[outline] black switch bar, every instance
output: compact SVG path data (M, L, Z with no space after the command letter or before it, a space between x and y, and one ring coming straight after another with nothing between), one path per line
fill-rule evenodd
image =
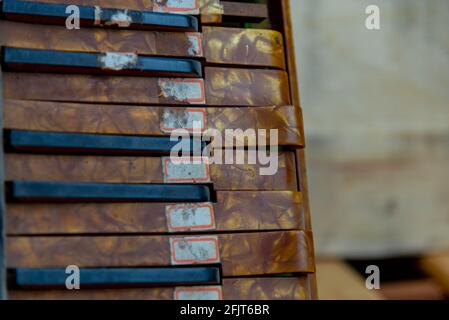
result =
M156 137L114 135L47 132L31 131L11 130L5 133L5 146L7 151L22 152L47 153L106 154L122 154L145 155L168 155L176 144L181 143L181 138L171 142L170 137L162 136ZM183 137L189 140L191 153L193 155L201 155L201 151L205 148L206 142L200 141L195 144L191 138Z
M191 78L202 77L202 67L201 62L195 60L189 59L158 57L140 56L130 53L97 53L28 49L4 47L2 57L2 66L4 70L18 71L37 72L87 73L98 74L116 74L127 75L150 76L185 77Z
M204 185L158 184L111 184L89 183L49 182L23 181L13 181L7 184L8 194L8 200L12 201L27 202L180 202L184 203L189 202L211 202L211 193L209 187Z
M193 285L220 285L220 275L219 268L215 267L175 268L105 268L79 269L80 288L93 287L110 287L117 286L121 287L164 286ZM13 272L14 285L21 287L65 287L67 277L74 272L65 273L66 269L39 269L25 268L23 269L14 269Z
M116 8L101 8L93 6L76 6L79 8L80 22L80 26L91 27L91 26L134 29L155 30L180 31L198 31L198 21L196 17L166 13L159 13L147 11L139 11ZM67 9L68 5L10 0L2 0L1 12L4 17L9 20L49 24L66 25L66 20L73 13Z

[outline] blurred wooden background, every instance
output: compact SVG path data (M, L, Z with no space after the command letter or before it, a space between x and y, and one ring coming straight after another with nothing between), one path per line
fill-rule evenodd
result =
M306 129L308 165L313 224L318 255L357 258L369 258L423 253L429 249L449 247L449 39L447 35L449 16L449 0L397 0L393 1L371 0L291 0L295 33L301 97ZM372 4L379 5L381 10L381 31L370 31L365 28L365 7Z

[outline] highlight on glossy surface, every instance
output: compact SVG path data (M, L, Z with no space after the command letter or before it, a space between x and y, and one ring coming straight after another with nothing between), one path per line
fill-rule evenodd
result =
M162 162L160 157L134 156L92 156L70 155L45 155L8 153L5 155L6 181L25 180L63 182L129 183L164 183L164 179ZM279 153L276 160L278 166L274 175L261 175L259 170L267 165L256 164L209 164L209 171L210 179L214 185L215 190L229 191L234 190L248 191L255 190L265 191L278 190L286 190L297 191L297 182L295 172L295 157L293 152L284 151Z
M166 211L170 203L110 203L23 203L11 202L6 205L8 210L7 221L7 235L69 234L94 234L165 233L169 232ZM259 192L255 191L223 192L217 191L216 202L212 203L215 226L215 232L240 231L259 231L305 229L305 222L301 208L301 193L286 191Z
M283 45L282 34L276 31L260 29L245 29L217 27L202 27L204 43L205 56L207 63L228 64L247 65L263 67L269 67L285 69L285 54Z
M63 267L74 264L81 268L88 267L159 267L171 265L170 236L75 236L71 237L51 236L24 237L8 237L7 244L7 259L9 268L48 268ZM307 273L314 272L314 262L311 254L313 251L310 233L303 231L270 232L217 234L219 253L222 268L223 276L238 276L261 275L288 273Z

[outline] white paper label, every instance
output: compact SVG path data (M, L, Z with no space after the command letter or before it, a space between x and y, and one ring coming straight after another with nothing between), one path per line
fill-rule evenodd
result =
M180 157L176 158L164 157L162 161L164 180L167 183L197 183L210 182L210 178L208 160L206 157Z
M162 113L162 117L161 130L166 133L170 133L178 129L183 129L191 133L192 133L195 129L203 133L206 129L206 109L202 108L165 108ZM194 128L194 123L198 127Z
M171 259L172 265L180 265L203 264L211 264L220 262L218 242L218 236L193 236L191 237L176 237L170 238Z
M199 13L199 0L155 0L154 4L153 11L158 12L163 12L183 14L187 14L198 15Z
M197 57L202 57L203 55L203 44L202 46L203 41L202 34L200 33L186 33L191 45L189 49L188 50L189 55Z
M174 99L177 101L185 102L191 104L205 104L205 94L204 83L203 79L190 79L181 78L177 79L161 79L160 78L158 82L162 97Z
M179 287L175 288L174 295L174 300L223 300L222 289L220 286L208 286L206 287Z
M138 56L134 53L125 53L111 52L107 52L99 55L99 62L102 68L105 69L113 70L117 71L125 69L129 69L136 66L138 62Z
M126 9L124 10L118 10L112 15L110 20L109 21L105 21L105 25L110 26L116 25L123 28L129 27L132 23L132 16L128 14L128 10Z
M166 211L167 223L169 232L203 231L216 229L212 203L199 203L197 204L193 203L191 204L175 204L166 206Z
M119 10L115 10L115 11L112 15L109 20L103 17L103 10L100 6L95 6L94 13L94 25L100 25L115 26L115 25L122 28L126 28L128 27L133 23L132 16L129 14L128 9Z

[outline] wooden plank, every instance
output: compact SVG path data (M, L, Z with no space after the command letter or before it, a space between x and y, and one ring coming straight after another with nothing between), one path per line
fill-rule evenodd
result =
M302 119L294 106L264 107L254 108L238 107L224 108L210 107L202 109L196 108L192 109L171 107L170 108L160 107L113 105L101 105L12 100L4 100L4 122L5 128L14 129L44 131L105 134L145 135L158 136L168 135L167 130L163 130L165 117L171 117L184 128L191 128L183 124L183 119L192 112L204 112L206 116L205 129L217 129L223 136L226 129L241 129L245 131L249 129L277 129L279 145L304 146L304 140L301 134ZM245 140L243 135L237 134L237 141ZM246 145L253 146L252 141L246 141Z
M36 24L32 24L0 20L0 45L22 48L49 50L58 50L88 52L133 52L139 54L149 55L185 57L198 57L202 56L201 39L200 33L167 32L150 31L112 30L94 29L82 28L78 30L69 30L64 26L57 26Z
M221 283L220 278L220 270L216 267L204 268L177 268L88 268L80 270L80 284L85 288L114 287L112 286L124 287L167 286L174 287L172 286L218 285ZM21 268L13 270L13 281L12 285L22 288L31 288L35 289L40 288L66 288L67 273L65 268Z
M263 67L273 67L281 69L285 69L285 57L282 34L274 30L229 28L219 27L202 27L204 43L205 58L208 63L219 64L247 65Z
M152 57L137 55L133 53L99 53L52 50L29 49L21 48L3 47L1 59L3 70L8 71L37 72L78 73L93 74L114 75L154 76L167 77L202 78L202 64L198 61L191 59L183 59L168 57Z
M383 297L375 290L368 290L365 285L365 279L348 265L342 261L337 259L326 259L322 260L317 260L316 264L318 285L318 294L320 299L325 300L379 300Z
M150 12L151 11L122 10L119 8L101 8L97 6L78 6L79 12L79 27L85 27L92 26L145 29L183 30L188 31L198 31L198 22L196 18L192 16ZM39 2L22 1L12 0L4 0L1 6L3 17L7 19L21 21L39 23L45 23L65 25L69 13L66 12L67 5L59 3L54 4Z
M421 259L420 263L424 271L430 276L449 294L449 252L447 251L445 252L438 252L426 255Z
M269 106L290 105L288 77L286 72L278 70L246 69L232 69L205 67L205 86L207 103L211 105L236 106Z
M172 264L170 236L105 236L39 237L7 237L7 262L9 268L50 268L65 267L69 265L76 265L81 268L86 267L153 267L168 266ZM303 231L243 233L231 234L218 234L218 250L223 276L241 276L290 273L300 272L305 273L314 271L313 259L310 258L311 243L309 241L309 234ZM203 256L197 256L196 261L192 259L192 263L200 263L204 260Z
M302 276L300 277L291 277L243 278L223 279L222 292L222 298L225 300L302 300L311 299L307 287L307 277ZM134 288L112 289L96 289L84 290L80 290L41 290L37 291L23 290L10 290L10 298L14 300L31 299L48 300L78 299L89 300L126 300L130 299L135 300L174 300L174 288Z
M161 158L157 157L87 156L55 155L14 154L10 153L5 156L6 180L10 181L17 180L89 182L116 183L164 183L163 168ZM278 155L278 170L273 176L260 175L259 169L267 166L259 164L236 164L230 165L209 164L210 176L216 190L261 190L288 190L297 191L296 177L293 173L295 169L295 158L292 152L281 151Z
M169 232L167 213L170 203L66 203L62 204L52 203L34 204L8 203L7 230L8 235L71 234L103 234L134 233L157 234ZM214 232L286 230L304 229L304 218L300 212L301 198L301 193L288 191L278 192L225 192L217 191L216 202L211 203L213 219L215 225ZM193 232L210 232L211 229L192 228ZM201 208L204 203L197 206Z
M15 73L4 72L4 92L5 98L12 99L58 101L65 102L112 103L155 104L202 104L206 103L212 106L278 106L290 104L287 74L283 71L276 70L205 68L205 88L203 88L201 79L186 79L180 83L178 79L133 77L83 75Z

